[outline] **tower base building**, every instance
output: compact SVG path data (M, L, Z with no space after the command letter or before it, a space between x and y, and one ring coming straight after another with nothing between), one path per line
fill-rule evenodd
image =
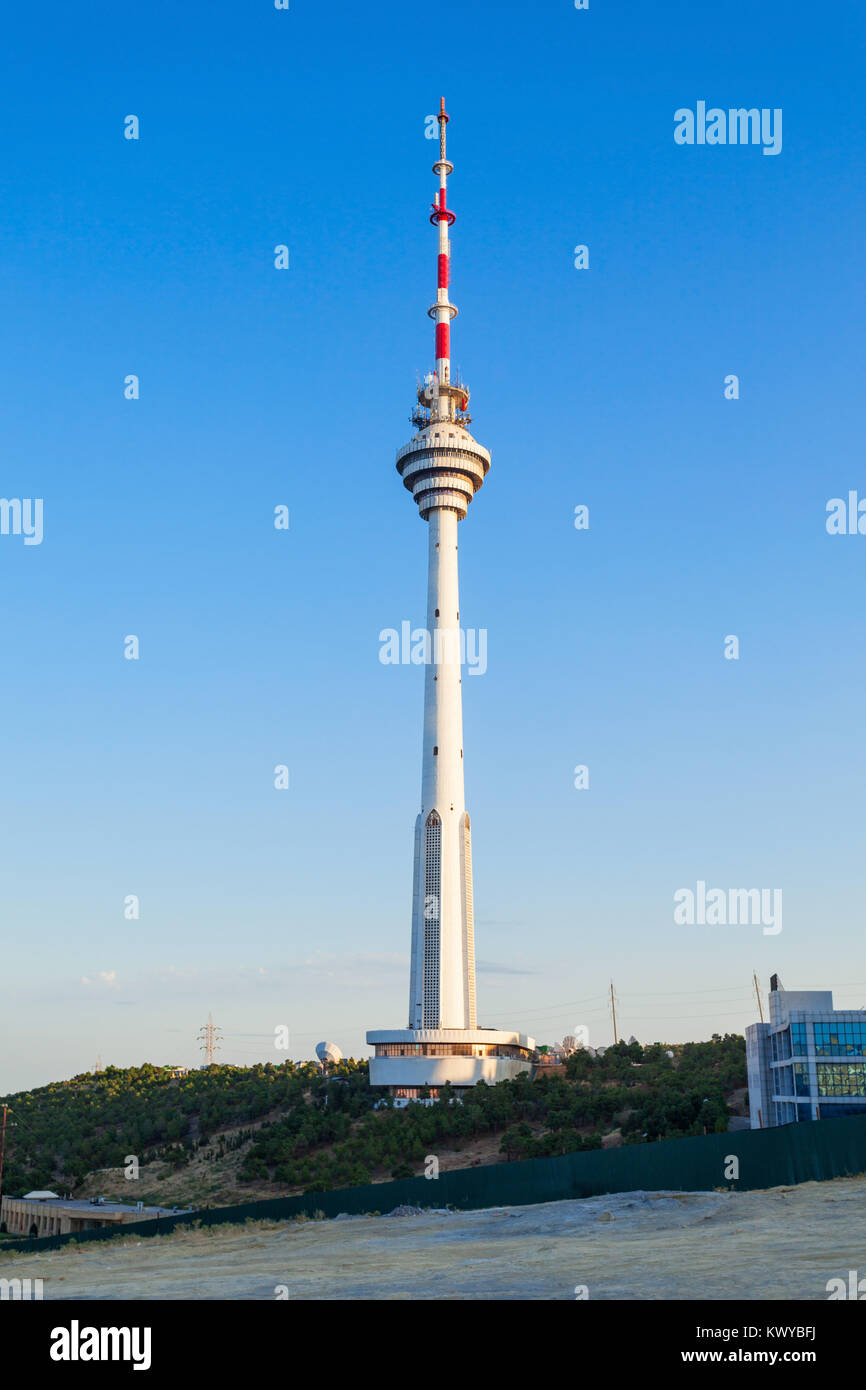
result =
M398 1105L435 1095L446 1082L458 1090L483 1082L491 1084L533 1071L535 1040L517 1032L480 1028L477 1022L470 820L465 807L461 667L466 644L461 626L458 587L458 528L490 468L490 453L470 434L469 389L451 374L450 325L458 310L449 300L450 266L449 230L456 218L447 205L447 178L454 168L446 157L446 114L443 99L439 114L439 157L432 167L440 182L429 220L438 229L437 298L428 311L435 324L435 368L419 387L412 421L417 429L410 442L398 450L396 468L428 528L428 581L421 805L415 828L409 1015L407 1029L368 1031L367 1042L375 1049L370 1065L371 1084L388 1088Z
M427 1087L433 1099L437 1098L439 1089L447 1083L458 1092L479 1082L489 1085L516 1078L522 1073L533 1073L535 1064L535 1040L521 1033L479 1028L473 1029L434 1029L376 1030L367 1033L367 1042L376 1049L370 1064L370 1081L373 1086L387 1087L398 1106L421 1098Z

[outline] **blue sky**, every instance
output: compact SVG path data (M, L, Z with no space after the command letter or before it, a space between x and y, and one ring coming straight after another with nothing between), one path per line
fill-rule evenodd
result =
M493 468L461 531L462 621L488 632L488 671L464 681L467 794L473 824L480 1021L553 1040L582 1023L595 1043L612 1038L604 995L613 977L624 1033L676 1041L744 1027L755 1015L751 971L866 1005L863 941L863 536L827 536L826 501L866 485L863 457L864 32L859 5L654 3L401 4L189 2L20 8L6 20L0 87L0 429L3 496L44 498L44 543L0 535L3 601L0 1090L10 1091L106 1063L197 1062L196 1035L209 1010L225 1032L223 1061L275 1060L274 1027L288 1025L296 1058L326 1035L360 1056L366 1027L403 1026L407 1009L412 830L419 794L423 671L378 662L380 629L424 622L426 534L394 468L419 372L431 368L436 237L425 215L435 186L424 120L444 93L451 116L453 356L471 386L475 436L493 452ZM697 104L783 109L783 152L674 144L674 111ZM675 924L673 894L697 883L784 891L784 931ZM273 530L275 505L290 507L290 531ZM590 246L590 270L573 268L574 245ZM140 637L140 661L123 659L125 635ZM590 506L590 530L573 529L575 505ZM140 920L123 919L125 895L140 896ZM275 271L273 248L290 246L290 270ZM126 115L139 115L140 140L122 138ZM574 765L590 767L590 789L573 788ZM140 400L123 399L127 374L140 376ZM740 400L723 398L728 373L740 377ZM274 790L273 767L285 763L291 787ZM730 633L740 637L740 660L723 659Z

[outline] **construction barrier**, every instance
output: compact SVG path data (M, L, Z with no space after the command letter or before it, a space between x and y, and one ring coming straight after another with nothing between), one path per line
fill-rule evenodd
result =
M710 1191L716 1189L753 1190L866 1173L866 1114L759 1130L749 1130L672 1140L442 1172L436 1181L421 1177L291 1197L268 1199L59 1236L24 1238L0 1242L0 1252L54 1250L69 1243L129 1236L153 1236L196 1223L205 1226L265 1219L289 1219L299 1216L386 1213L400 1206L470 1209L522 1205L630 1191Z

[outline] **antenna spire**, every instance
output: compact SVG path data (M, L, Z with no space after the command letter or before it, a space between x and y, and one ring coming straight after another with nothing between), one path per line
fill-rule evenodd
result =
M433 172L439 175L438 200L433 202L430 222L438 226L439 235L437 289L437 302L427 311L435 323L435 351L437 376L440 387L450 383L450 323L457 313L456 307L449 302L448 293L450 274L450 250L448 228L455 222L455 215L447 208L447 177L453 170L453 166L446 157L446 126L450 118L445 109L445 100L442 96L438 115L440 148L439 158L433 166Z

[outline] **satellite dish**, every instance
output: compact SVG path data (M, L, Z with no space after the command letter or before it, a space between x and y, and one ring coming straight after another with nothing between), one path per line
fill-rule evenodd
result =
M323 1066L330 1064L335 1064L341 1061L343 1056L340 1048L333 1042L324 1041L317 1044L315 1048L316 1055Z

